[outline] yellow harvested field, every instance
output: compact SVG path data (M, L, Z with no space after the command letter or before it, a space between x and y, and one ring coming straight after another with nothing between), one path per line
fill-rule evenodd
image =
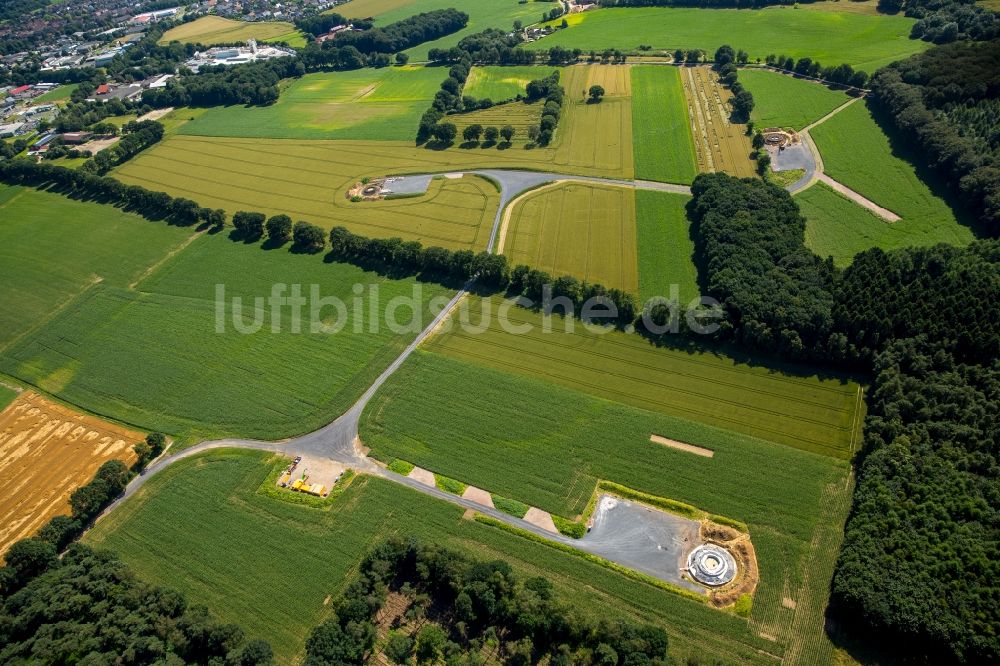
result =
M215 44L223 44L246 41L252 39L260 41L283 40L293 45L302 42L302 38L293 24L285 22L245 22L212 15L208 15L168 30L158 42L164 44L174 41L185 43L198 43L208 46Z
M581 92L586 95L592 85L599 85L605 89L605 100L609 97L631 97L631 67L618 65L595 65L586 66L587 76L585 87ZM567 94L576 92L567 88ZM576 76L571 81L577 81Z
M99 467L108 460L119 459L130 465L137 460L132 446L143 439L145 435L76 412L27 390L0 413L0 553L5 552L13 543L38 531L52 516L70 513L69 498L73 491L91 480Z
M632 145L632 116L630 78L629 68L624 66L579 65L562 69L560 82L566 92L566 99L552 145L555 151L549 170L560 171L597 171L598 175L631 179L634 175ZM601 82L609 94L600 104L587 104L585 91L595 82Z
M382 238L397 237L452 249L485 250L500 197L493 185L480 177L432 180L425 196L354 204L346 194L363 176L377 177L402 173L440 172L459 165L440 160L441 153L390 142L357 143L173 136L126 163L115 174L124 182L193 199L201 205L224 209L231 214L240 210L260 211L269 216L282 213L329 228L341 225L358 234Z
M754 162L750 158L752 146L745 132L745 125L730 122L731 108L728 101L732 98L731 92L720 84L714 71L709 66L682 67L681 77L687 102L699 172L723 172L739 177L752 177L756 174Z
M637 294L638 280L635 199L634 191L628 188L572 183L560 183L528 195L514 205L504 239L504 252L514 265L523 264L549 272L552 276L571 275L580 279Z

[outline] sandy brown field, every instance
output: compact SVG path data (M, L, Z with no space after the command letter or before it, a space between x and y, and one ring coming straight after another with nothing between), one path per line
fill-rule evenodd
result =
M11 544L36 532L54 515L70 513L69 498L75 489L89 482L101 464L112 459L120 459L131 465L136 459L132 445L143 439L144 435L76 412L27 390L0 413L0 553L5 552Z
M729 101L733 94L719 83L716 75L708 66L684 67L680 73L687 101L699 172L723 172L740 177L754 177L755 167L749 156L752 151L751 143L745 132L745 125L731 123L729 118L731 111Z

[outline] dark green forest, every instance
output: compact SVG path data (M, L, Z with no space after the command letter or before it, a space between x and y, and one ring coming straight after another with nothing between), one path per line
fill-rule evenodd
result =
M619 621L594 621L554 597L552 582L543 577L521 579L504 560L479 561L436 545L412 540L392 539L374 548L362 561L357 577L343 595L331 617L313 631L307 641L305 666L362 664L374 645L377 631L373 620L392 590L410 599L409 617L429 620L412 636L403 631L391 636L384 651L392 663L445 663L455 666L471 666L484 663L481 653L485 647L496 652L504 663L517 666L545 661L552 666L590 663L611 666L656 666L668 664L666 631L656 626Z
M778 355L803 354L832 365L846 362L874 375L853 503L833 586L830 615L854 637L895 648L894 655L925 663L981 663L1000 659L1000 565L996 556L1000 549L1000 321L995 313L1000 294L1000 240L977 241L965 249L942 245L885 252L876 248L860 254L843 273L804 248L804 221L787 191L760 181L704 173L696 178L689 208L700 271L709 293L721 302L725 317L720 337Z
M937 47L879 70L871 79L872 105L909 141L914 142L930 168L934 170L959 193L966 206L982 222L985 232L992 236L1000 235L1000 165L996 158L1000 137L1000 116L994 113L1000 93L1000 39L986 42L962 42Z

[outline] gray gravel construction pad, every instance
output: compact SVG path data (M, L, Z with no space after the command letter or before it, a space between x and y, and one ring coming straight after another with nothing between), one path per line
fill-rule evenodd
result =
M602 494L595 511L593 529L577 543L580 548L655 577L694 591L705 592L705 588L682 578L680 569L690 551L699 544L699 523L636 503Z
M776 150L771 152L772 160L772 167L774 171L786 171L796 169L802 169L809 170L815 167L814 161L810 152L804 144L800 143L789 146L782 150Z
M422 194L426 192L432 177L431 175L418 175L416 176L404 176L392 182L387 182L383 189L390 190L392 194Z

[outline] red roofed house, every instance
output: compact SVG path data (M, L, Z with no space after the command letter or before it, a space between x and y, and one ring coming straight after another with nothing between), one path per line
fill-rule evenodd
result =
M95 91L95 94L100 95L107 94L110 90L109 84L100 84Z
M31 90L31 85L24 85L13 89L10 92L11 95L17 97L23 96Z

